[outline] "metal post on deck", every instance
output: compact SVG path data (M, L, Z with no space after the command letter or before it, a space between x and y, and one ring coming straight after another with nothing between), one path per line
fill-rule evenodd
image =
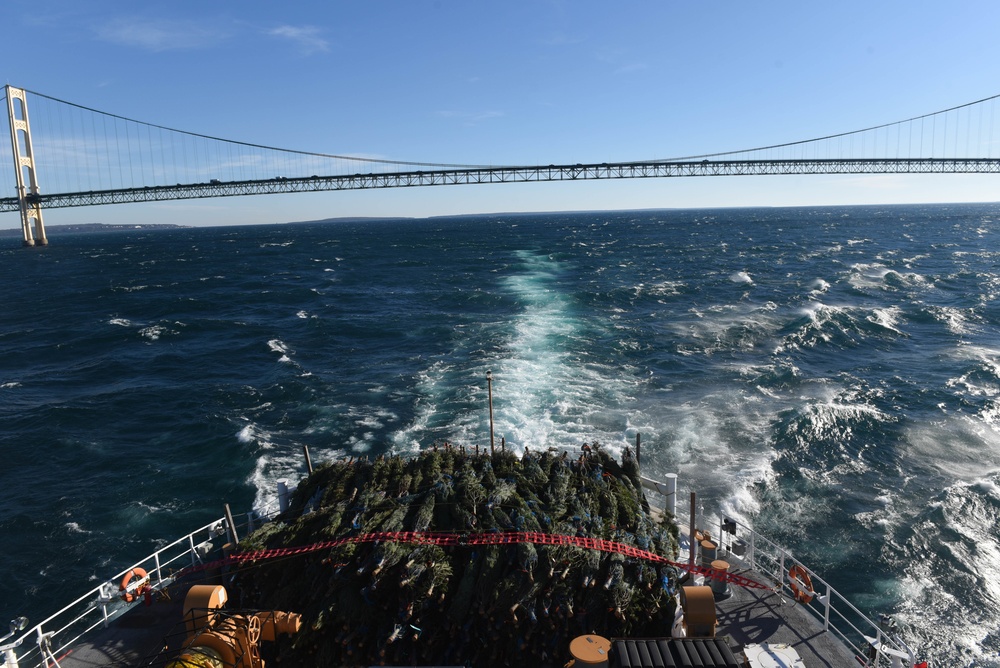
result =
M282 479L277 481L277 492L279 508L279 512L282 513L286 512L289 508L290 496L289 490L287 485L287 481Z
M307 466L307 470L310 475L314 472L313 466L308 447L307 445L303 445L303 449L306 462Z
M827 590L824 610L824 631L829 631L830 623L830 613L832 605L832 595L834 590L830 584L826 583Z
M690 494L690 523L689 546L689 568L693 571L695 563L696 541L696 494L693 490Z
M672 517L676 517L677 489L678 474L674 473L666 473L665 478L664 508Z
M777 582L779 590L783 592L785 581L785 569L784 565L785 561L785 555L784 551L779 549L780 554L779 565L779 570L777 574Z
M229 504L228 503L224 505L226 519L233 545L239 544L239 539Z
M488 387L489 418L490 432L490 451L492 457L495 454L494 443L494 426L493 413L492 390L492 372L488 369L486 376Z
M21 639L7 644L0 644L0 651L3 653L4 661L3 668L18 668L18 660L14 649L21 644ZM27 627L28 621L26 617L21 616L11 621L9 627L10 631L7 635L0 637L0 643L9 639Z

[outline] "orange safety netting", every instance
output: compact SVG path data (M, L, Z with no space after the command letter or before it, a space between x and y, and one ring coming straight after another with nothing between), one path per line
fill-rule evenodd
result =
M398 532L370 532L307 545L247 552L235 554L224 560L203 566L198 570L228 564L253 562L308 553L325 550L352 543L367 543L388 541L418 545L423 544L457 547L499 545L509 545L521 543L532 543L541 545L570 546L621 554L653 563L667 565L715 579L723 579L732 584L746 588L767 589L771 588L749 578L736 574L696 565L692 568L687 564L673 561L654 553L625 544L607 540L576 536L535 532L438 533L426 532L402 531Z

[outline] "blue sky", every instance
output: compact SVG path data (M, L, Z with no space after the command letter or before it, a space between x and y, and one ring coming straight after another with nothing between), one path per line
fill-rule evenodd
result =
M551 1L488 3L465 0L338 2L142 2L40 0L7 5L0 54L7 83L131 118L216 136L295 149L416 161L481 164L548 164L664 158L799 140L903 119L1000 93L999 3L994 2L697 2L689 1L633 2ZM734 177L450 187L271 196L50 210L45 223L106 222L168 222L212 225L305 220L341 216L407 216L512 211L1000 200L998 176L911 176ZM0 227L18 227L16 214L3 214ZM45 192L44 156L38 156L40 185Z

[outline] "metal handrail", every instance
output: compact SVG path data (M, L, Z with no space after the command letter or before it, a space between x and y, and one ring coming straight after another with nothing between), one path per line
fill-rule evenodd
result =
M882 627L862 612L820 576L799 561L787 550L737 520L720 517L719 524L720 548L724 537L728 536L728 552L738 541L744 544L747 554L744 559L753 570L769 578L783 595L794 596L786 574L796 564L807 571L818 594L804 606L820 623L824 631L833 633L869 668L892 666L892 656L911 656L910 650L897 638L883 632ZM663 511L671 512L676 500L676 476L664 483L642 476L642 487L662 498ZM689 535L686 558L690 558L691 551L694 547ZM726 522L731 522L736 532L724 531Z
M84 594L4 646L12 652L23 644L35 646L16 659L14 665L47 668L58 665L54 657L64 653L83 637L99 628L104 627L131 608L132 604L121 599L119 584L128 573L140 568L146 571L151 588L158 591L174 581L176 571L202 563L204 557L216 549L216 539L228 533L226 518L222 517L207 524L161 548L133 565L121 571L107 581ZM11 665L11 656L9 652L4 666ZM205 540L196 542L196 536L205 536Z
M231 536L235 533L224 516L176 540L115 575L108 581L94 588L0 648L8 656L4 666L30 666L34 668L49 668L57 665L55 657L65 652L84 636L109 623L130 609L132 604L121 599L119 584L126 575L138 567L146 571L151 587L158 591L175 581L175 572L204 562L205 557L219 547L214 542L223 535ZM874 655L865 665L870 668L891 667L892 655L905 656L910 652L898 639L884 633L879 625L870 619L821 577L793 557L791 553L739 521L728 519L719 523L720 547L730 552L737 542L743 542L748 552L746 559L751 569L771 579L782 594L793 595L786 576L789 567L794 564L804 568L812 580L818 595L803 606L821 623L824 631L832 632L862 660L873 649ZM643 486L670 501L664 485L643 477ZM246 523L234 529L252 528L255 521L267 521L269 514L248 513ZM13 651L30 639L34 647L12 663ZM735 528L725 532L725 522ZM196 536L206 536L206 540L198 542ZM721 545L728 535L728 547ZM689 539L687 549L694 549Z
M869 661L863 665L875 668L892 665L892 655L909 657L910 651L898 638L884 633L880 625L871 619L818 574L798 560L787 550L737 520L720 518L719 526L720 546L729 537L729 551L738 540L742 540L748 547L748 561L751 569L770 578L784 596L794 597L787 574L794 564L808 573L816 593L812 600L802 604L820 623L824 631L833 633L846 645L852 649L860 661ZM735 532L726 532L723 527L728 520L736 528ZM875 656L868 656L873 651Z

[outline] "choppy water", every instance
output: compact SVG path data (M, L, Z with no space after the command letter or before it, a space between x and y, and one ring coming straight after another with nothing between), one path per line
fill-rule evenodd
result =
M239 509L270 502L275 480L301 474L303 444L317 460L349 453L413 452L436 441L488 443L485 372L492 369L496 433L517 449L596 441L620 450L641 432L645 473L680 472L682 489L697 488L708 507L736 515L774 537L826 577L866 613L893 612L927 656L949 666L993 666L1000 647L1000 528L1000 308L1000 205L757 209L496 216L384 222L235 227L52 237L48 249L23 249L12 239L0 246L0 446L4 455L0 478L0 615L42 617L173 537L218 517L225 501Z

